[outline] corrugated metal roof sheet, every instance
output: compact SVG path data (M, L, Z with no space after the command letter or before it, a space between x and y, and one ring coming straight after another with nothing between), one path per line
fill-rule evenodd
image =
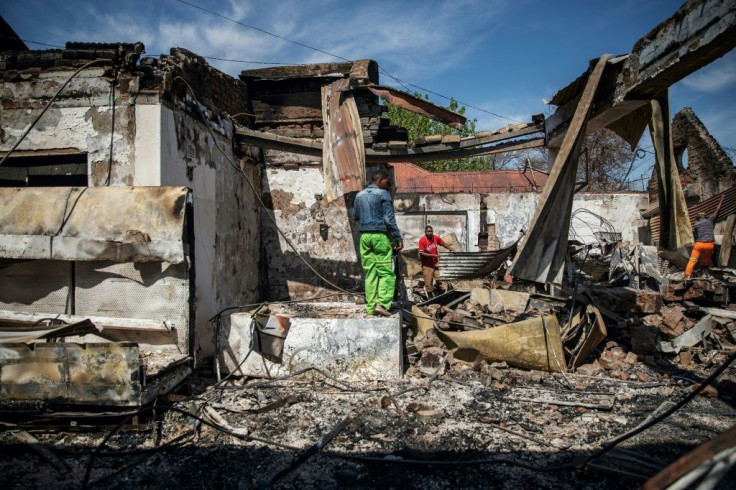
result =
M523 172L515 170L475 171L457 172L431 172L410 163L393 163L397 194L406 193L445 193L449 192L470 193L530 192L545 185L548 176L542 172L527 170Z
M691 225L697 220L697 214L703 211L706 215L710 215L714 213L722 196L723 196L723 203L720 211L718 217L725 218L732 214L736 213L736 186L731 188L700 203L689 206L688 209ZM650 220L650 229L652 237L659 237L661 215L657 215Z

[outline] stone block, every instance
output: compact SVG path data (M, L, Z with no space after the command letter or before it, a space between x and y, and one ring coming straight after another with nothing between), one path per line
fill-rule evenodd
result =
M250 313L235 313L224 319L218 335L220 363L224 371L248 376L275 377L286 375L310 367L318 368L335 377L346 380L379 380L400 378L402 374L402 344L400 321L398 315L382 318L365 315L361 306L339 303L311 303L306 309L302 303L299 310L291 312L286 309L269 313L289 316L291 320L287 336L284 340L281 362L265 357L253 350L254 321Z

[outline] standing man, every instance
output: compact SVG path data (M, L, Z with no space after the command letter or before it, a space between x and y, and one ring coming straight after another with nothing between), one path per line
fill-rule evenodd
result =
M698 219L693 226L693 230L695 241L688 264L685 271L685 282L689 281L694 268L699 258L701 259L701 267L706 270L709 266L711 257L715 248L714 243L715 239L714 232L714 222L721 208L723 201L722 195L715 212L711 216L707 216L702 212L698 213L697 217Z
M352 212L353 220L359 221L361 262L365 275L365 296L366 302L365 311L370 315L390 316L389 310L394 296L396 279L392 266L392 249L399 251L403 248L402 238L395 219L391 195L387 190L390 185L389 175L384 171L375 171L372 177L372 183L357 194Z
M449 251L453 251L440 237L434 235L432 226L425 226L425 235L420 238L418 247L419 251L419 255L422 265L422 271L426 290L428 297L432 296L435 287L439 287L440 284L439 259L437 246L441 246ZM433 286L433 279L435 283Z

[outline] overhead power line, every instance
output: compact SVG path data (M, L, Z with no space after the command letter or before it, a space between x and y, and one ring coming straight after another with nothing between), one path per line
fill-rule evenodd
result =
M335 58L343 61L350 62L351 60L344 57L321 49L298 41L293 40L255 26L241 22L195 4L182 0L177 0L178 2L236 24L288 42ZM488 114L497 117L514 122L521 122L514 119L487 110L460 100L453 97L447 96L404 80L394 76L379 66L379 71L405 87L408 85L422 91L447 100L454 100L460 104L465 106Z
M65 49L65 46L55 45L31 40L23 39L17 36L6 35L4 34L0 34L0 37L11 39L20 40L27 43L37 44L39 45L57 48L64 49Z

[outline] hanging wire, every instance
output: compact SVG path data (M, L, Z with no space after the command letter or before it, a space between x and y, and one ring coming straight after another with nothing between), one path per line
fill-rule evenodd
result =
M112 60L106 59L95 59L85 64L76 70L64 83L49 101L41 112L37 116L18 140L0 161L0 166L2 166L11 154L27 136L33 128L50 107L59 95L70 82L82 71L92 65L101 62L109 62Z
M224 157L231 167L241 174L252 191L254 195L277 231L304 264L318 277L330 286L344 293L352 295L363 295L363 293L356 291L349 291L335 284L318 272L310 262L305 259L285 233L281 229L261 198L255 186L250 178L230 157L219 145L213 132L210 125L209 120L201 109L202 105L195 96L194 91L188 82L180 76L176 76L173 80L179 80L185 84L192 99L196 102L201 114L202 118L207 122L206 126L209 133L213 140L213 144Z

